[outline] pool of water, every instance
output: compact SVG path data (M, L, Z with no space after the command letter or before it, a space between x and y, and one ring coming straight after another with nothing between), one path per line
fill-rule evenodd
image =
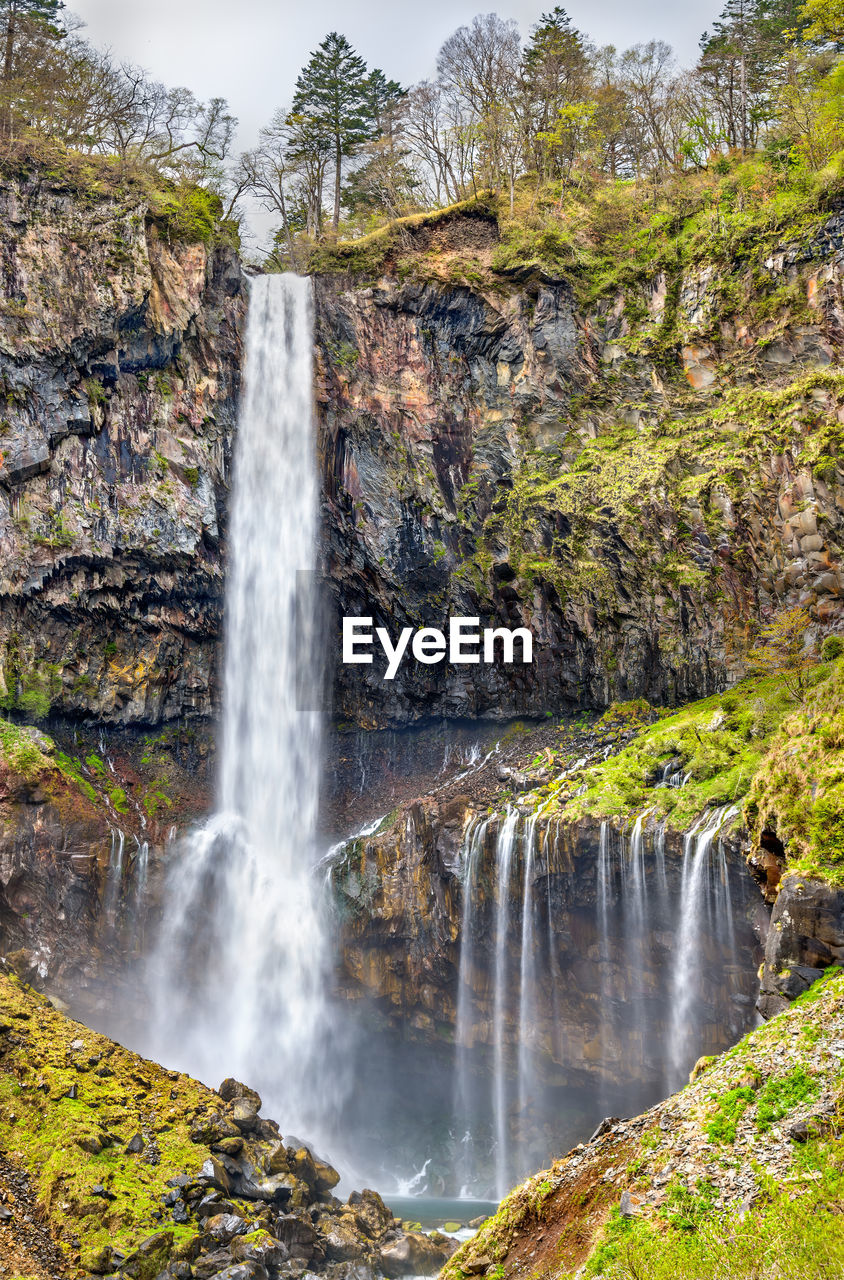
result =
M403 1196L384 1195L384 1200L395 1216L404 1221L419 1223L424 1230L442 1229L445 1224L460 1224L461 1230L449 1233L462 1240L467 1239L474 1233L468 1224L478 1218L491 1216L498 1210L497 1202L471 1199Z

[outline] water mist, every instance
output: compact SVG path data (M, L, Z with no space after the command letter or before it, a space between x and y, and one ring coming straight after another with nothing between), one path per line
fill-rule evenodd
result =
M222 745L216 813L174 853L167 878L163 920L150 968L154 1011L151 1053L214 1084L231 1074L260 1089L271 1113L302 1136L322 1140L330 1112L325 1053L327 950L314 868L319 791L320 729L311 664L318 645L314 588L317 498L312 418L312 306L309 280L279 275L258 278L252 286L246 343L245 387L236 442L227 593Z

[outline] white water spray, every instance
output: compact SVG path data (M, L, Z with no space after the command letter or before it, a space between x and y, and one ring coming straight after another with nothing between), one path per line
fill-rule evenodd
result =
M326 1115L325 1077L316 1069L324 1023L325 944L314 874L319 780L320 732L311 663L318 644L312 576L315 565L317 496L312 423L312 330L310 281L278 275L258 278L252 286L246 345L245 385L236 444L226 614L226 646L222 748L217 812L175 855L168 878L163 923L151 971L156 1013L152 1052L214 1084L227 1074L257 1085L284 1124L311 1137Z
M500 828L497 845L497 897L495 940L495 973L493 1041L493 1112L495 1120L495 1194L500 1200L507 1193L511 1176L509 1142L509 1115L507 1082L506 1033L507 1002L510 986L508 959L511 896L510 889L511 875L520 814L515 810L509 810Z
M727 867L722 848L718 847L717 866L712 868L711 853L713 844L722 828L737 814L738 808L725 805L702 817L685 835L681 891L680 919L676 942L676 956L673 976L672 1009L669 1033L668 1062L671 1073L668 1087L675 1089L682 1086L694 1059L698 1027L692 1015L700 984L695 981L695 969L701 967L701 941L705 916L709 909L709 900L715 893L721 934L724 941L733 939L733 926Z

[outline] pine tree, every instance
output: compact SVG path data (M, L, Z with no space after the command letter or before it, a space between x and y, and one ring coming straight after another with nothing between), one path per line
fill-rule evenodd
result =
M3 81L8 84L14 75L15 47L22 19L30 18L50 25L54 24L61 10L65 7L64 0L0 0L0 9L5 25L5 48L3 68Z
M367 77L364 83L365 108L371 128L371 136L383 138L391 138L394 131L396 113L407 92L397 81L387 80L382 69L375 68Z
M563 115L590 96L590 67L587 46L583 36L572 24L564 8L557 6L551 12L542 14L540 21L533 29L523 56L522 76L532 117L532 132L535 137L552 133ZM550 154L546 145L537 155L537 168L541 165L540 157Z
M336 236L339 226L343 161L371 136L373 131L366 64L342 35L332 31L322 42L298 77L293 104L293 115L310 118L316 131L331 144L334 168L334 201L332 225Z

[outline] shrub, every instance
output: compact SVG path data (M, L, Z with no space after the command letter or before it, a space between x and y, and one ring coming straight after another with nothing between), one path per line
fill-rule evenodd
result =
M837 635L829 635L824 639L821 649L821 656L824 661L832 661L838 659L844 652L844 637Z

